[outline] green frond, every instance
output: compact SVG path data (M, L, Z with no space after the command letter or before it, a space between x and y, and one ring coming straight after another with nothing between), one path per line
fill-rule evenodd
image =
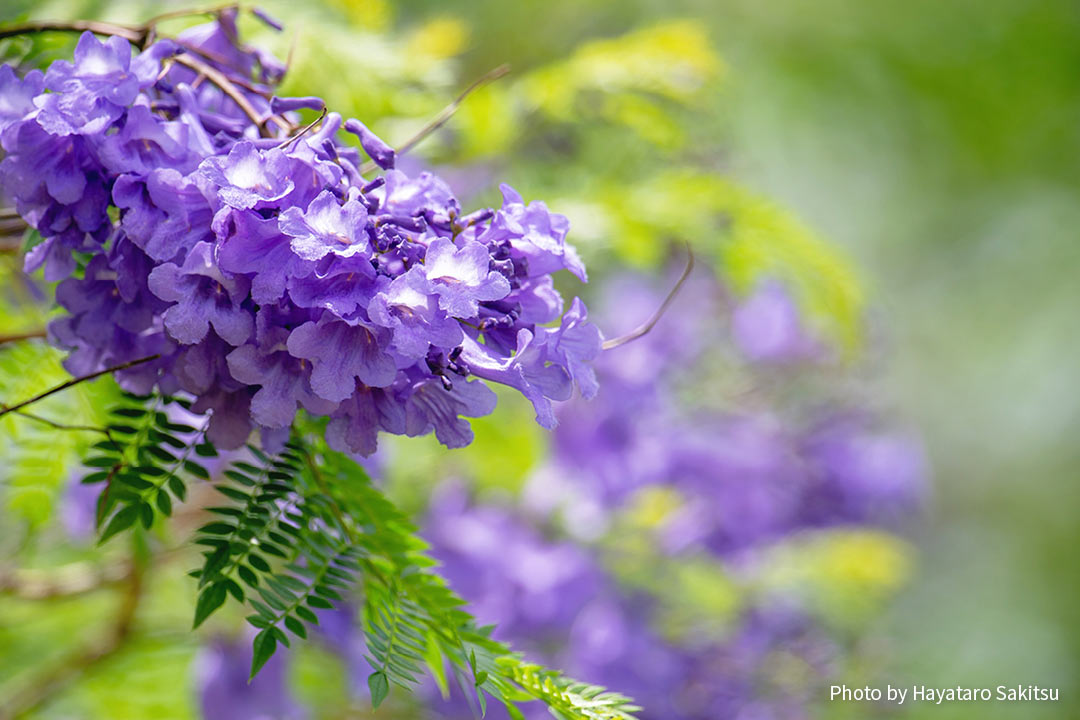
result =
M109 411L100 440L92 445L92 453L82 461L90 471L81 479L84 484L104 483L97 510L97 523L102 529L100 539L101 543L139 522L148 530L158 515L171 516L174 501L183 502L186 497L185 477L204 479L210 475L195 458L205 430L171 421L166 411L170 405L189 406L186 401L164 396L138 396L123 392L122 400Z

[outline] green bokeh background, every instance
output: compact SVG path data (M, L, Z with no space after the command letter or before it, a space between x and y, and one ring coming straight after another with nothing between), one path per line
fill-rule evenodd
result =
M724 59L723 88L683 124L690 129L679 152L724 137L725 153L713 161L751 190L779 201L817 233L844 248L858 270L870 310L871 358L883 404L890 405L924 434L935 475L933 504L915 536L919 559L915 575L874 628L872 653L887 660L855 683L942 686L1038 685L1060 688L1062 701L1054 705L963 704L902 708L889 716L920 718L1080 718L1080 567L1075 554L1080 541L1080 442L1080 237L1080 6L1069 0L754 1L750 0L647 1L545 0L541 2L399 0L391 6L368 1L320 7L265 3L293 27L316 27L343 12L377 32L407 31L434 18L459 18L468 28L459 60L448 66L408 60L416 48L399 48L404 75L424 80L388 106L383 92L353 92L340 100L364 116L426 118L468 80L501 63L511 63L515 77L562 60L583 43L679 17L701 27ZM34 3L33 16L139 18L154 12L153 4ZM505 160L510 182L552 186L571 199L578 188L554 169ZM147 650L164 667L181 668L193 650L180 638L150 638ZM333 81L335 69L314 63L298 82L311 89ZM365 49L351 47L340 71L376 74L389 84L399 77L352 64ZM615 160L607 146L595 162L611 162L610 175L634 171L634 157ZM825 717L865 717L866 707L825 703ZM7 1L0 19L31 11L30 3ZM405 137L409 127L389 122L379 129L391 137ZM490 117L485 136L497 141L500 124ZM453 150L483 156L486 149L466 144ZM499 113L499 104L479 98L487 113ZM0 623L9 629L24 620L8 615ZM664 162L662 143L647 162ZM313 656L306 671L318 676L319 659ZM48 623L39 613L24 621ZM486 116L474 109L471 124Z

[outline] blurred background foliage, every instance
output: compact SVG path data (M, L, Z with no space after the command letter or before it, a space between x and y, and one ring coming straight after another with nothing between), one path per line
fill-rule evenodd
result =
M877 532L777 549L759 581L808 593L830 623L860 627L868 663L847 669L850 684L998 685L1038 683L1071 698L1080 687L1080 630L1077 503L1080 333L1077 229L1080 225L1080 8L1068 0L910 0L906 2L697 0L547 0L542 3L327 0L321 3L262 2L288 26L279 37L252 22L247 38L294 57L285 92L322 94L333 109L362 118L393 144L406 139L472 80L504 62L513 73L471 96L447 127L415 152L414 166L439 166L468 205L495 201L497 177L571 217L572 236L597 280L622 268L656 268L687 244L737 292L748 293L762 276L784 278L815 328L839 349L831 374L875 375L874 398L922 429L934 469L936 498L911 547ZM196 717L188 669L199 642L186 631L190 601L184 581L157 574L137 645L109 661L126 677L123 688L93 672L49 707L47 717ZM30 559L26 569L87 561L89 553L55 543L57 499L86 439L6 416L3 421L3 556ZM505 395L496 415L475 422L476 443L448 455L428 441L387 442L386 476L399 499L416 513L426 504L425 480L452 475L473 478L482 497L514 494L545 455L547 439L524 404ZM72 641L95 632L83 619L109 612L110 592L52 600L0 599L0 689ZM0 354L2 398L26 397L64 377L55 352L35 343ZM1 17L143 19L164 7L152 2L7 1ZM662 578L688 606L675 610L721 616L739 601L727 578L691 563ZM338 717L347 682L322 649L301 649L293 680L302 698ZM41 414L91 424L111 389L98 383L41 404ZM10 270L4 270L0 334L15 334L42 322ZM1017 718L1015 706L905 706L894 717ZM624 522L647 525L665 499L646 497ZM1067 717L1067 700L1057 706L1023 706L1023 717ZM866 708L832 704L818 708L824 717L864 717ZM45 39L37 46L46 58L68 50L67 39ZM913 580L878 614L913 571Z

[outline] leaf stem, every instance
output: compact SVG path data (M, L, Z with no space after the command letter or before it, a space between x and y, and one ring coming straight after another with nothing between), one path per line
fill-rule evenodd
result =
M111 439L110 433L106 428L93 426L64 424L39 415L28 412L24 410L19 410L16 414L26 418L49 426L55 429L69 431L74 431L93 432L103 434Z

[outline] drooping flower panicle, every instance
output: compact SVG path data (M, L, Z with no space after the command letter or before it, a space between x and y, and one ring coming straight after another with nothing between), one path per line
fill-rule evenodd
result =
M429 172L410 177L395 168L396 152L362 123L326 110L320 98L274 98L271 85L282 75L280 63L237 42L234 10L224 10L215 21L136 52L125 38L82 35L71 61L19 78L10 66L0 67L0 144L4 150L0 181L19 213L43 238L25 258L28 272L44 267L46 280L61 281L57 302L70 313L50 326L51 340L71 351L66 364L73 373L87 373L154 355L158 358L116 374L128 390L191 393L199 409L213 411L208 437L224 447L241 444L256 427L278 437L300 408L331 418L329 436L341 451L371 453L379 432L417 435L432 432L448 447L466 445L473 438L465 417L491 412L495 397L484 381L512 385L530 398L543 425L554 426L553 400L567 399L575 380L586 395L596 392L590 362L599 350L599 331L587 322L584 305L576 299L559 328L544 327L558 320L564 304L552 285L551 274L565 268L584 281L584 266L566 239L567 219L503 186L504 206L465 214L447 184ZM173 57L199 51L263 117L280 119L278 137L270 138L232 98ZM357 136L361 148L385 174L363 177L361 150L344 142L345 133ZM299 134L299 108L324 110L321 122Z

